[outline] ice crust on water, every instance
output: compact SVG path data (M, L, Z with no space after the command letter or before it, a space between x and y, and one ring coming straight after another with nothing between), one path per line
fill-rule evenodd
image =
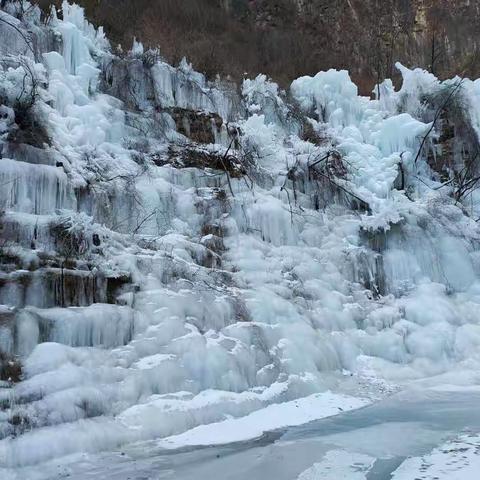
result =
M421 457L415 457L405 460L397 470L392 475L392 480L407 480L421 476L427 480L468 480L477 478L480 467L480 460L478 454L480 439L479 435L466 433L456 438L449 441L428 454Z
M477 478L480 465L478 455L479 435L471 433L466 433L444 443L429 453L419 457L406 458L397 469L390 473L392 480L409 480L420 478L427 480L468 480ZM316 463L298 476L298 480L326 480L344 478L350 480L365 480L379 472L375 467L375 458L363 453L353 453L347 450L331 450L326 453L321 462Z
M297 114L280 88L264 76L244 82L240 94L221 81L210 82L185 61L175 68L137 44L122 59L114 56L103 33L86 22L82 8L63 2L61 19L54 13L46 26L34 18L21 22L5 12L9 20L43 38L62 38L51 48L29 55L15 37L0 49L1 55L26 56L41 81L34 112L51 139L52 163L35 161L35 149L19 158L0 158L0 203L8 269L1 276L0 350L20 356L24 379L12 388L0 388L0 467L5 471L74 453L116 449L125 443L170 437L188 443L197 435L240 425L243 440L262 433L250 423L257 416L318 398L318 412L297 421L306 421L335 412L323 406L322 393L330 390L375 398L377 384L406 381L463 369L476 370L480 356L479 232L475 212L469 217L446 194L449 189L431 190L425 184L439 186L426 161L426 151L414 162L422 137L432 125L420 99L447 86L426 72L398 66L405 80L399 92L387 81L380 86L380 100L360 97L347 72L331 70L295 80L289 92L302 112ZM75 253L78 276L93 279L100 275L127 278L130 287L118 298L122 305L93 304L79 291L81 307L34 308L43 291L42 271L27 271L47 253L67 259L50 226L68 217L66 238L82 238ZM216 144L202 147L207 152L233 153L252 164L248 178L202 168L175 168L164 161L173 145L181 150L192 144L177 131L169 110L175 108L220 115L224 123ZM8 137L15 127L12 107L21 91L26 71L20 62L0 62L0 92L8 101L0 109L0 151L11 152ZM336 177L336 188L311 176L311 164L331 151L337 151L346 171ZM462 89L472 127L479 131L479 82L465 80ZM136 87L134 100L110 96L105 90L131 91L108 77L120 64ZM301 140L302 114L320 141ZM401 164L413 194L397 190ZM32 278L40 283L34 294L25 296L31 287ZM12 419L26 419L21 431ZM353 208L351 199L362 202L360 210ZM281 425L272 419L264 429ZM9 34L1 24L0 39ZM137 109L125 107L130 100Z
M365 480L374 463L374 459L366 455L358 453L352 453L340 450L332 450L327 453L322 461L313 465L298 476L296 480L332 480L342 478L352 480Z

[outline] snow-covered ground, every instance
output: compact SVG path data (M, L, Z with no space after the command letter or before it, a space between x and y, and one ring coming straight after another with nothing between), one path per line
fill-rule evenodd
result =
M278 404L273 404L240 418L232 418L219 422L199 426L179 435L164 438L158 442L158 446L168 449L173 449L191 446L199 446L220 445L250 440L261 437L265 433L286 427L300 425L322 418L364 406L368 403L363 399L334 394L330 392L324 392L295 400Z
M480 125L480 81L454 79L441 82L426 71L397 66L404 79L398 92L388 80L376 89L379 99L361 97L346 71L331 70L295 80L287 93L264 76L245 80L240 90L226 80L208 80L184 60L176 67L166 64L159 51L146 51L136 40L130 53L112 49L103 32L86 22L82 8L65 2L45 20L37 8L19 9L18 2L7 2L0 16L0 343L3 381L0 385L0 474L19 478L47 478L53 461L65 466L82 458L144 445L169 451L258 440L270 432L330 417L343 421L345 414L419 382L433 392L469 390L480 384L480 239L476 155ZM321 462L311 462L304 468L304 478L326 474L334 464L349 478L378 467L370 453L329 449Z
M393 474L392 480L409 480L415 478L421 478L427 480L472 480L478 478L480 470L480 436L477 434L465 434L447 442L430 453L421 457L414 457L405 461Z
M187 445L183 442L166 449L155 441L126 445L116 452L74 454L35 466L4 470L5 478L15 480L26 478L37 480L57 478L86 479L101 478L105 480L135 478L189 480L214 477L229 480L242 480L246 478L275 478L279 480L322 480L326 479L365 480L378 480L428 478L470 480L478 467L480 415L476 406L480 400L478 391L454 388L440 392L422 385L369 406L349 411L294 427L285 427L250 441L246 440L226 445Z
M380 478L396 480L412 480L416 479L429 480L472 480L477 479L480 471L480 436L476 434L465 434L447 442L440 447L427 454L420 457L413 457L406 460L389 477L386 472L383 477L371 476L376 460L368 455L351 453L341 450L333 450L327 453L322 461L314 465L299 475L298 480L366 480L370 478Z

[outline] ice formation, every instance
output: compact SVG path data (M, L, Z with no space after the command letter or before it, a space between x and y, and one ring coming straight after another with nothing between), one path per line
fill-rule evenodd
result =
M477 174L474 164L480 131L480 81L455 79L441 82L427 72L398 66L405 80L397 92L388 80L376 89L379 99L361 97L346 71L329 71L295 80L287 94L264 76L244 81L241 91L228 81L209 81L184 60L177 68L165 63L159 51L146 51L137 40L128 54L115 55L102 31L88 24L80 7L65 3L43 20L38 9L23 2L8 2L0 15L0 267L0 471L1 475L64 455L115 449L126 443L179 436L196 427L251 416L257 411L275 411L276 405L332 391L358 406L381 395L389 386L451 371L474 372L480 361L480 242L478 194L467 187ZM436 119L440 107L448 113Z

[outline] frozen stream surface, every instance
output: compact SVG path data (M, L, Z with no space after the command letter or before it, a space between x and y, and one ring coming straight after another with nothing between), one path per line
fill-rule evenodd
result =
M288 480L390 480L464 480L477 479L480 468L480 389L442 388L408 390L372 405L298 426L268 432L257 439L217 446L188 447L166 450L151 443L132 444L117 452L74 456L16 473L34 479L68 478L73 479L136 480L159 479L192 480L196 479L255 480L265 479ZM215 431L211 440L215 442Z

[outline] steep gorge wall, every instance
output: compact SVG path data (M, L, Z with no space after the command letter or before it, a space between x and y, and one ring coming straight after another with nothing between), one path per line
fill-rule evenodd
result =
M197 69L213 77L216 73L241 79L245 72L251 77L259 73L265 73L285 86L295 78L330 68L348 69L363 94L370 94L376 81L395 76L394 62L398 60L410 67L432 68L438 76L446 78L460 72L475 79L480 75L478 56L478 41L480 29L478 0L341 0L333 2L328 0L139 0L79 0L79 4L85 6L89 17L96 23L104 25L111 39L129 49L134 35L151 47L160 46L161 52L169 62L178 63L185 54ZM48 5L51 0L40 0L41 5Z

